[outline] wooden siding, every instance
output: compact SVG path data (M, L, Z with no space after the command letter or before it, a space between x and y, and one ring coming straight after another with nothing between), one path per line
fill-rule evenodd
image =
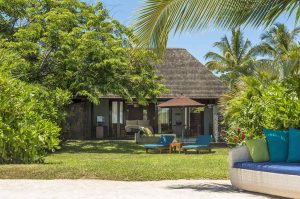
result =
M92 124L91 117L92 113L91 112L92 108L92 104L89 102L81 102L79 103L74 103L69 105L67 109L67 115L68 115L65 122L62 127L63 137L67 139L90 139L92 136L91 132L92 130Z

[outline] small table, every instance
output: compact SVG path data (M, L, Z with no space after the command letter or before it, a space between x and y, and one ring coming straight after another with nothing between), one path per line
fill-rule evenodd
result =
M175 143L171 143L169 149L169 153L176 152L177 149L179 153L181 153L181 149L183 145L183 143L177 142L173 142Z

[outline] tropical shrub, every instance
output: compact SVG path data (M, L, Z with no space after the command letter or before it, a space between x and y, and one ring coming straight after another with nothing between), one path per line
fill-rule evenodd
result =
M64 105L70 100L70 93L59 89L55 89L52 91L47 90L46 88L37 84L30 84L22 81L15 78L15 71L20 68L27 66L27 62L15 53L6 49L0 49L0 134L0 163L21 163L42 162L46 152L54 150L58 148L59 140L58 138L60 130L59 126L64 117Z
M240 144L244 143L245 137L245 132L239 128L237 129L233 129L227 132L225 132L221 135L223 136L225 141L227 142L229 146L242 145Z
M278 129L286 129L290 127L300 127L300 101L295 92L290 90L278 82L262 82L258 79L254 77L244 77L234 92L232 92L224 96L221 100L221 104L224 114L224 120L230 133L233 129L242 128L245 132L246 139L251 139L257 137L261 137L263 128Z
M40 86L27 84L18 80L0 75L0 99L1 103L0 110L0 163L20 163L41 162L43 161L43 157L47 152L58 148L59 142L58 138L60 130L59 123L63 117L63 111L60 110L69 98L69 94L59 89L51 92Z

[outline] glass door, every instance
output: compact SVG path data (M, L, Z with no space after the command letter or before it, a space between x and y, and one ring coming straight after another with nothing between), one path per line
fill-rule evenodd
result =
M165 133L169 133L170 129L169 127L170 123L170 108L159 108L158 106L158 131L160 134Z
M124 105L123 101L111 101L111 127L112 137L119 138L121 134L122 129L124 125L123 126L124 121L123 106Z

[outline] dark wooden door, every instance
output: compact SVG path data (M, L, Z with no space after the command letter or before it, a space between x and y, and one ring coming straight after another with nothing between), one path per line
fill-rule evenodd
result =
M203 112L198 112L200 113L190 113L190 132L191 136L203 135L204 133L204 116Z

